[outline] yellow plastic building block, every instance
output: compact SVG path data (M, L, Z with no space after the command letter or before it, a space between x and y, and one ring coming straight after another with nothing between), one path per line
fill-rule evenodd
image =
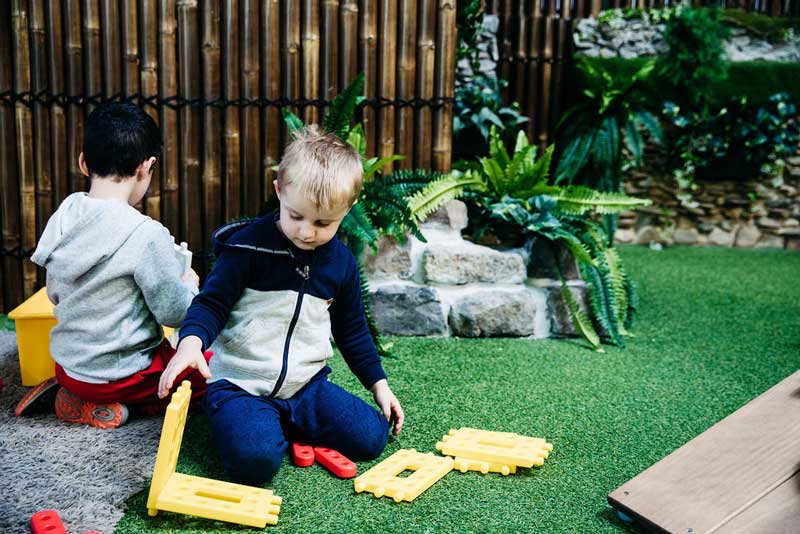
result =
M484 474L491 472L501 473L503 476L516 473L516 466L487 462L468 458L458 457L454 457L454 469L464 473L467 471L478 471Z
M57 323L53 312L54 306L46 295L46 287L43 287L8 314L9 318L14 320L18 345L21 380L22 386L35 386L55 375L55 364L50 353L50 332ZM165 337L169 339L173 332L173 328L163 327Z
M175 472L181 445L191 394L190 381L184 381L173 395L166 412L147 503L148 514L154 516L162 510L263 528L268 524L276 525L282 499L269 490L182 474Z
M412 501L446 474L453 469L453 458L436 456L432 453L420 453L413 449L401 449L354 480L355 491L359 493L366 491L373 493L376 498L386 495L393 498L395 502L406 501ZM407 477L397 476L405 470L415 471Z
M53 312L54 306L49 300L46 293L46 288L42 288L8 314L9 318L14 320L18 345L21 380L22 386L35 386L55 375L54 362L49 352L50 334L51 329L57 324Z
M507 466L509 470L513 466L525 467L542 466L553 447L543 439L524 436L515 433L487 431L469 428L462 428L457 430L452 430L436 444L436 448L446 455L489 463L502 470L502 466Z

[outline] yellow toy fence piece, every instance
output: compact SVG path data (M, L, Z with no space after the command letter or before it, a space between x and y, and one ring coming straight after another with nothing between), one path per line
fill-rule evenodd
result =
M432 453L420 453L413 449L401 449L396 452L354 480L355 491L359 493L366 491L373 493L376 498L386 495L393 498L395 502L406 501L412 501L446 474L453 469L453 458L436 456ZM404 477L396 476L406 470L414 471L410 476Z
M503 466L507 467L509 471L517 466L524 467L541 466L553 448L552 444L548 443L543 439L524 436L515 433L487 431L469 428L461 428L457 430L452 430L435 445L443 454L473 461L465 463L461 461L458 465L459 470L463 468L485 472L491 471L503 472ZM483 471L483 466L480 462L488 463L487 471ZM494 470L490 467L493 463Z
M162 510L263 528L268 524L276 525L282 499L269 490L176 473L176 469L191 396L190 381L184 381L173 395L166 412L147 503L148 513L152 517Z
M467 471L477 471L485 474L491 472L501 473L503 476L516 473L516 465L507 465L460 457L454 457L454 469L464 473Z

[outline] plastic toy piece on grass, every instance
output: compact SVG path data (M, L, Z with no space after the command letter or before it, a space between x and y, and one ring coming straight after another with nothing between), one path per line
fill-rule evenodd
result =
M147 503L148 514L154 516L161 510L247 525L262 528L269 524L277 524L282 498L273 494L270 490L187 475L175 472L186 421L191 394L190 381L184 381L173 395L166 412Z
M477 471L486 474L490 472L499 473L505 476L507 475L516 473L516 466L487 462L470 458L456 457L454 460L454 469L464 473L468 471Z
M32 534L66 534L66 530L58 514L55 510L44 510L34 514L30 521Z
M315 447L313 449L317 462L327 469L337 477L346 479L354 477L357 472L357 468L356 464L338 452L332 449L323 447Z
M298 443L292 443L291 452L293 464L299 467L308 467L314 464L315 459L314 448L310 445Z
M435 445L444 455L467 458L502 465L523 467L542 466L553 447L543 439L524 436L515 433L487 431L469 428L462 428L457 430L452 430Z
M437 456L432 453L420 453L413 449L401 449L354 480L354 490L359 493L365 491L373 493L376 498L385 495L393 498L395 502L406 501L412 501L446 474L453 469L453 458ZM415 471L407 477L397 476L407 470Z

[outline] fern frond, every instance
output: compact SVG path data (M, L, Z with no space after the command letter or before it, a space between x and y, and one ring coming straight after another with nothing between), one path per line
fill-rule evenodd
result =
M606 317L608 321L609 327L608 333L612 341L619 346L624 346L624 341L621 336L620 331L620 325L618 311L618 304L614 288L613 279L604 254L595 258L595 264L602 282L602 288L606 305Z
M356 77L347 87L336 96L322 122L322 127L324 131L335 134L342 139L347 139L353 115L357 106L363 98L361 95L363 90L364 78L363 71L356 76Z
M600 340L599 336L593 327L590 320L581 309L563 278L561 276L561 293L564 300L570 313L575 330L590 344L593 349L599 352L604 352L600 344Z
M638 307L638 293L635 284L628 274L624 272L624 280L628 304L623 324L626 329L632 328L634 315Z
M587 284L587 292L592 313L592 319L600 328L606 332L611 332L611 327L608 317L608 304L605 298L605 291L603 287L603 282L596 268L592 265L581 264L579 267L582 279Z
M385 188L397 196L408 197L422 189L430 183L434 181L442 178L447 175L441 172L422 169L398 169L389 174L379 176L370 183L378 187Z
M360 244L362 250L364 245L369 245L374 248L377 237L376 231L364 210L361 202L354 205L342 221L338 232L348 238L347 242L356 245L356 243ZM360 254L361 250L358 249L354 250L350 249L357 258Z
M389 350L392 344L384 344L371 312L371 301L369 288L366 276L363 271L363 267L359 259L357 263L358 267L362 299L367 326L378 352L381 357L386 357L390 356Z
M441 178L431 182L408 199L408 204L412 217L417 221L422 221L447 201L460 197L466 188L481 189L485 188L485 182L474 173L469 172L461 176L456 176L451 174L445 175Z
M624 326L624 322L626 318L628 307L627 290L626 292L624 276L621 266L621 261L615 248L607 248L604 252L605 261L608 266L611 285L611 289L614 294L616 303L616 308L614 311L616 316L620 334L624 336L628 334Z
M581 215L591 210L601 214L614 214L637 207L651 205L652 201L629 196L621 193L605 193L583 186L567 186L553 196L557 201L557 209L562 212L573 215Z
M281 111L282 115L287 127L288 132L291 138L295 138L297 134L305 128L305 125L301 119L287 108L282 108Z

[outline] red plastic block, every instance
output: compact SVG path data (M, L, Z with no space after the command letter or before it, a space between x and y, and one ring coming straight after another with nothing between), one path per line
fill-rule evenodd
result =
M44 510L34 514L31 518L31 528L32 534L66 534L65 528L58 514L55 510Z
M298 443L292 443L292 459L295 466L302 467L309 467L314 463L315 457L314 448L310 445Z
M316 457L316 461L335 475L340 478L351 478L355 476L357 472L357 468L356 464L338 452L332 449L323 447L314 447L314 452Z

